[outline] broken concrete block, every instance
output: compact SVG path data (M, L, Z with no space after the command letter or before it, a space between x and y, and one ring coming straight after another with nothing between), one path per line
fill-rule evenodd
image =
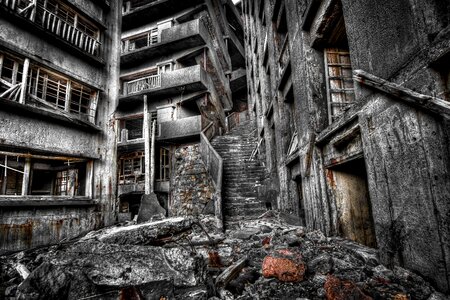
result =
M144 194L141 199L141 203L139 209L137 222L140 223L146 222L152 220L153 217L164 216L166 215L166 210L160 205L156 195L155 193L150 193L152 194Z
M196 220L193 218L185 217L187 218L180 217L178 218L170 218L159 221L127 226L109 228L90 233L81 240L86 240L94 238L105 243L125 245L151 245L155 246L162 245L175 240L176 239L176 235L191 230Z
M22 263L17 263L15 266L16 271L18 272L23 279L25 279L29 276L30 272L25 265L21 264Z
M286 249L279 249L281 250L276 250L269 255L265 257L262 268L263 276L267 278L274 277L281 281L286 282L299 282L303 280L306 269L306 267L303 261L300 253L296 252Z

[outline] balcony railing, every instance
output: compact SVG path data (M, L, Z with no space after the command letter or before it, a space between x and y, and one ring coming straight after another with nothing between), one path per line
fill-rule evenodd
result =
M144 90L148 90L161 87L161 75L159 74L157 75L152 75L147 77L141 78L127 82L125 83L126 89L126 93L127 95L135 93L137 93Z
M159 34L158 28L154 28L150 30L149 31L142 34L137 37L132 37L122 40L122 44L121 53L125 53L148 47L152 45L156 44L160 42L159 37L158 38Z
M0 4L8 9L13 11L18 14L29 19L40 27L55 34L76 47L89 54L94 56L98 56L101 43L97 39L77 28L72 24L65 21L59 16L49 11L45 8L39 5L36 6L33 1L19 0L0 0Z

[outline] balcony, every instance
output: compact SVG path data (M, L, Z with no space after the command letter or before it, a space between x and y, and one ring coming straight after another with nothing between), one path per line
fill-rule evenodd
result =
M135 42L131 48L129 43L136 38L132 37L122 40L123 45L121 59L121 66L133 65L140 62L184 49L194 48L206 44L208 34L206 29L199 19L188 22L169 28L161 30L160 37L154 31L150 31L141 35L143 38L139 41L139 45Z
M151 20L156 21L155 16L160 20L168 17L174 13L202 3L205 1L203 0L192 0L188 1L172 0L150 0L146 1L138 0L133 0L129 1L124 1L124 4L122 12L122 30L124 31L147 24Z
M211 84L210 79L205 71L198 65L189 67L173 71L145 77L130 81L124 83L124 95L120 97L119 104L124 104L137 101L141 102L144 95L151 97L151 99L160 99L166 97L183 94L188 94L193 92L206 91Z
M43 7L41 3L35 4L31 0L11 1L0 0L0 8L9 12L20 18L24 21L19 23L27 29L41 31L56 37L58 41L65 45L73 47L88 57L93 58L95 62L102 62L100 58L100 50L101 44L95 36L99 36L99 29L93 27L89 29L96 31L89 34L64 20L63 18L51 12ZM74 13L77 18L78 14Z
M158 141L181 140L188 140L199 136L202 129L202 120L200 115L197 116L189 117L181 119L160 123L160 134L157 138Z

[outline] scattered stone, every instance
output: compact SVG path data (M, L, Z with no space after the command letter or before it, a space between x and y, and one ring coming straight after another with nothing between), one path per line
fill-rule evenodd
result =
M25 279L29 276L30 272L27 268L27 267L20 263L17 263L15 266L15 270L19 273L22 278Z
M260 231L263 233L268 233L272 232L272 228L266 225L261 225L260 227Z
M325 283L324 288L326 292L326 299L331 300L345 300L349 299L362 300L368 300L373 298L366 295L357 287L355 283L347 280L342 280L332 275L328 275Z
M303 280L306 269L306 267L303 261L300 253L295 252L288 249L281 249L273 252L264 259L262 269L263 276L267 278L274 277L283 282L299 282Z
M246 228L242 230L237 232L234 234L233 235L234 238L244 240L248 240L253 236L259 233L260 231L259 229L255 228Z

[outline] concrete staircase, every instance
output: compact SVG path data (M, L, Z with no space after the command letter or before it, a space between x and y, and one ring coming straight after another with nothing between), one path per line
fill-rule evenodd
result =
M267 210L264 202L258 199L258 188L261 184L265 173L265 168L260 164L258 160L249 160L258 142L256 135L255 126L252 121L246 121L233 128L230 132L225 135L215 137L211 142L212 145L223 159L223 178L222 193L223 209L225 225L229 225L238 221L243 220L251 219L259 216Z

